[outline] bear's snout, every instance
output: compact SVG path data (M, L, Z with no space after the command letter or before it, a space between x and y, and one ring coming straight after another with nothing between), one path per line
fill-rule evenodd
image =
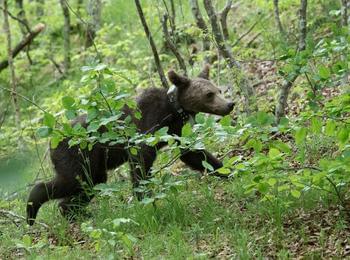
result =
M235 103L233 102L229 102L228 105L229 111L232 111L234 107Z

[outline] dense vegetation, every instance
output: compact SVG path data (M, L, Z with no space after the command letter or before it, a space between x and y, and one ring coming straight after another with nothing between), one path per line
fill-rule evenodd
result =
M1 0L0 21L3 25L0 40L0 259L29 258L65 258L69 259L96 258L240 258L296 258L301 256L313 258L345 257L350 255L349 232L350 210L349 184L350 180L350 111L349 56L350 40L348 17L350 2L346 0L305 0L199 1L199 10L192 5L198 1L174 0L141 0L143 12L158 51L163 71L173 68L194 78L206 62L211 64L211 80L221 87L226 97L234 100L237 106L229 116L220 117L197 114L194 125L186 124L182 130L182 137L169 136L164 128L153 134L139 135L128 119L116 129L115 123L120 118L123 105L135 106L134 96L146 88L168 84L160 79L156 62L134 1L115 0L99 1L78 1L52 0L11 1ZM70 145L77 145L82 149L90 149L96 143L130 142L129 152L137 155L140 142L153 146L161 141L169 142L167 148L160 151L153 169L153 178L144 182L143 189L150 195L140 202L133 198L127 164L110 173L108 183L95 187L96 196L84 215L72 224L59 214L56 202L45 204L39 213L38 223L30 228L24 221L26 202L29 190L36 181L50 179L54 173L49 159L48 140L53 148L66 136L71 137ZM228 175L227 179L211 177L212 165L202 161L208 173L201 175L189 169L177 160L180 148L206 148L223 160L225 166L217 172ZM90 122L89 128L72 127L69 122L80 114L87 114ZM27 37L33 37L13 59L9 59L17 44ZM200 11L208 30L202 29L195 11ZM108 129L103 135L98 130L102 125ZM213 17L209 7L217 9Z

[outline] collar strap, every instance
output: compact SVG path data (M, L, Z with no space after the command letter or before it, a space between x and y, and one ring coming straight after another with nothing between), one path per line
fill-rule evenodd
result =
M167 92L167 96L170 103L179 115L184 122L189 120L191 117L191 115L185 111L178 101L178 90L176 86L175 85L171 85L171 86Z

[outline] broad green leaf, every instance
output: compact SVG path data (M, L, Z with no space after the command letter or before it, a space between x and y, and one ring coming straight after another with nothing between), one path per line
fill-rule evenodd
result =
M52 132L52 128L45 126L38 128L36 132L39 137L44 138L49 136Z
M334 136L336 132L336 122L335 124L334 120L328 120L325 127L325 134L328 136Z
M278 181L274 178L269 178L268 181L267 181L270 186L274 186L277 182Z
M319 118L315 117L314 116L311 120L311 131L316 134L320 134L322 130L322 123Z
M62 99L62 104L64 108L69 110L72 109L73 106L75 102L74 98L73 98L69 96L64 96Z
M348 131L347 127L343 127L338 131L337 136L337 137L340 142L340 143L344 144L348 139L349 135L349 129Z
M267 193L269 189L269 184L265 182L260 182L257 186L258 191L262 193Z
M281 153L278 149L274 148L271 148L269 151L269 157L272 159L279 157Z
M331 73L329 69L330 68L328 68L323 65L322 64L319 68L319 75L321 79L326 80L330 78L331 74Z
M137 149L135 147L131 147L130 151L132 155L136 156L138 153Z
M224 116L220 121L220 124L224 127L230 126L231 124L231 116L229 115Z
M43 124L48 127L53 128L55 124L55 118L52 114L48 113L45 113L44 116L43 120Z
M297 145L299 145L303 143L304 143L305 139L307 135L307 129L304 127L300 127L302 128L297 129L295 133L295 141Z
M213 166L208 163L209 162L203 161L202 162L202 166L206 169L210 171L214 171L214 170Z
M154 202L156 200L153 198L144 198L141 202L141 203L146 205Z
M223 168L220 168L216 171L222 174L227 174L227 175L231 173L231 170L227 168L221 167Z
M298 198L301 196L301 192L297 190L293 189L295 190L291 190L291 194L293 197Z
M187 123L183 126L182 131L182 137L187 137L191 136L193 132L192 131L192 126L188 123Z

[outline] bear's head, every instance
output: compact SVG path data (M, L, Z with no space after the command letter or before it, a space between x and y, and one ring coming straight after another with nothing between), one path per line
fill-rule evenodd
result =
M201 112L212 114L221 115L226 115L230 113L233 109L234 103L225 99L221 94L221 90L210 81L209 80L209 72L210 68L207 64L200 74L194 79L190 79L184 76L177 74L175 71L171 70L168 73L168 77L171 83L175 85L177 89L177 93L178 101L183 108L188 111L196 113Z

